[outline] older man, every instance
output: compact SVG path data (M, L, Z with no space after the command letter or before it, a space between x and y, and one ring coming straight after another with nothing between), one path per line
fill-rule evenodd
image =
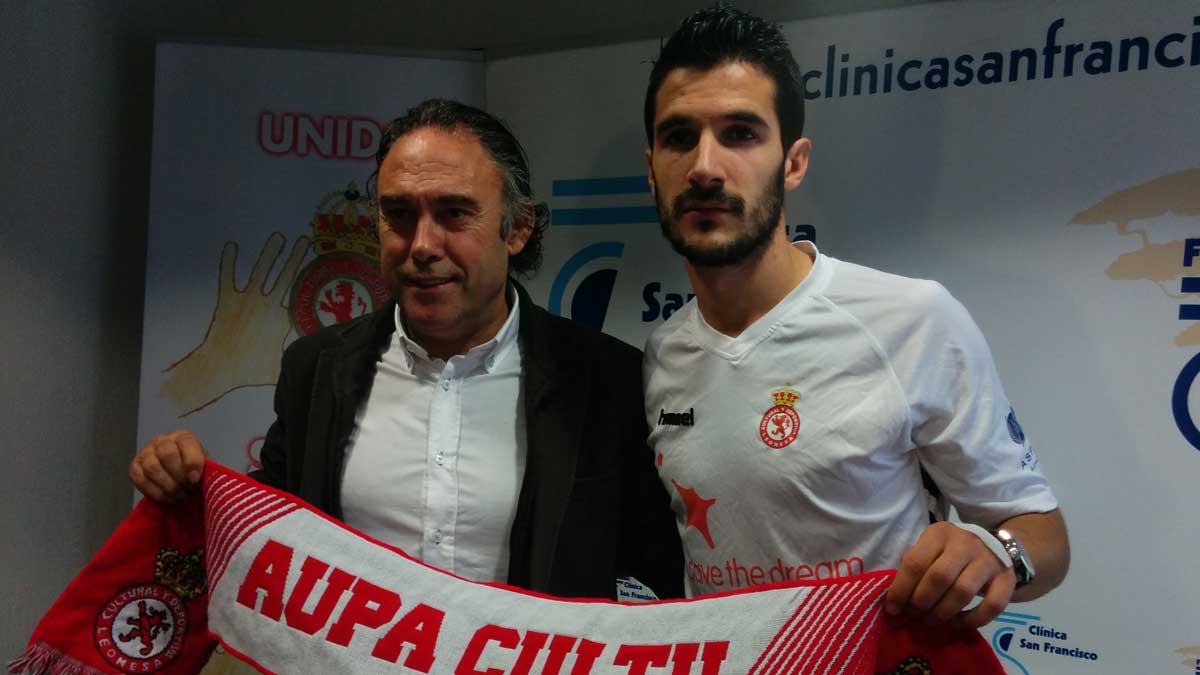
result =
M393 122L380 143L374 180L382 269L394 301L380 311L296 340L285 352L275 400L276 417L261 451L263 467L254 477L306 499L333 516L432 565L477 581L499 581L560 596L614 597L619 578L632 577L662 597L682 594L682 559L666 496L656 479L642 415L639 352L621 342L546 313L511 276L538 268L547 209L533 200L527 161L519 143L499 121L479 109L449 101L430 99ZM203 445L187 431L155 439L140 451L129 469L134 484L150 498L169 500L200 477L204 459Z
M690 425L658 425L651 434L665 484L672 489L688 560L689 591L702 593L772 581L825 578L880 568L900 568L885 607L982 626L1011 601L1033 599L1055 587L1067 572L1069 553L1065 525L1050 487L1004 393L986 343L965 309L938 283L900 277L827 257L808 242L790 243L784 229L783 194L799 186L808 166L811 142L803 136L803 94L797 65L778 26L724 5L693 14L668 40L653 68L645 99L646 157L665 236L683 259L696 299L652 334L646 352L647 413L652 422L670 412L687 411ZM970 525L930 521L923 474ZM978 593L984 600L960 616Z

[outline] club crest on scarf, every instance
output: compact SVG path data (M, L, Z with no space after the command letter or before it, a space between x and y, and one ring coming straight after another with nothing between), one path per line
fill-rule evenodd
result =
M108 663L126 673L150 673L162 669L180 654L188 629L186 602L203 594L206 584L202 549L186 554L169 547L162 547L155 558L153 581L126 587L111 598L97 614L93 634L97 649Z
M760 437L767 446L776 449L780 449L792 443L797 437L801 421L799 415L794 406L800 398L800 394L787 386L772 391L772 396L776 404L764 413L759 426Z
M896 669L881 675L932 675L932 669L926 660L915 656L910 656L905 659L898 665Z

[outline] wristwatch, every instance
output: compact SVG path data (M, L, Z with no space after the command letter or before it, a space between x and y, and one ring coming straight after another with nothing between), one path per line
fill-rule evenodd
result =
M1035 578L1035 571L1033 565L1024 548L1014 534L1004 529L998 529L994 533L1010 557L1012 562L1017 581L1016 586L1020 587L1028 584Z

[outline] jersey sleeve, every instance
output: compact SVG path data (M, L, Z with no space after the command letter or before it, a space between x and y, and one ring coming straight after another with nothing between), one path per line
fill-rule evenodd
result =
M907 338L898 341L890 358L908 400L912 444L924 467L964 521L991 527L1011 517L1029 512L1046 512L1057 508L1057 502L1038 462L1031 440L1026 437L1006 396L985 339L966 309L938 283L919 282L913 292L915 325L910 325Z

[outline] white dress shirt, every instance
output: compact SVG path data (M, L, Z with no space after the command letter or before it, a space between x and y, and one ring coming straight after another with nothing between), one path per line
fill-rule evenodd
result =
M514 293L508 318L493 339L447 361L430 357L425 350L406 336L400 311L396 308L396 330L379 363L368 398L359 409L344 465L341 500L344 522L431 565L475 581L506 581L508 569L509 538L526 461L526 440L521 382L521 350L518 339L519 307Z

